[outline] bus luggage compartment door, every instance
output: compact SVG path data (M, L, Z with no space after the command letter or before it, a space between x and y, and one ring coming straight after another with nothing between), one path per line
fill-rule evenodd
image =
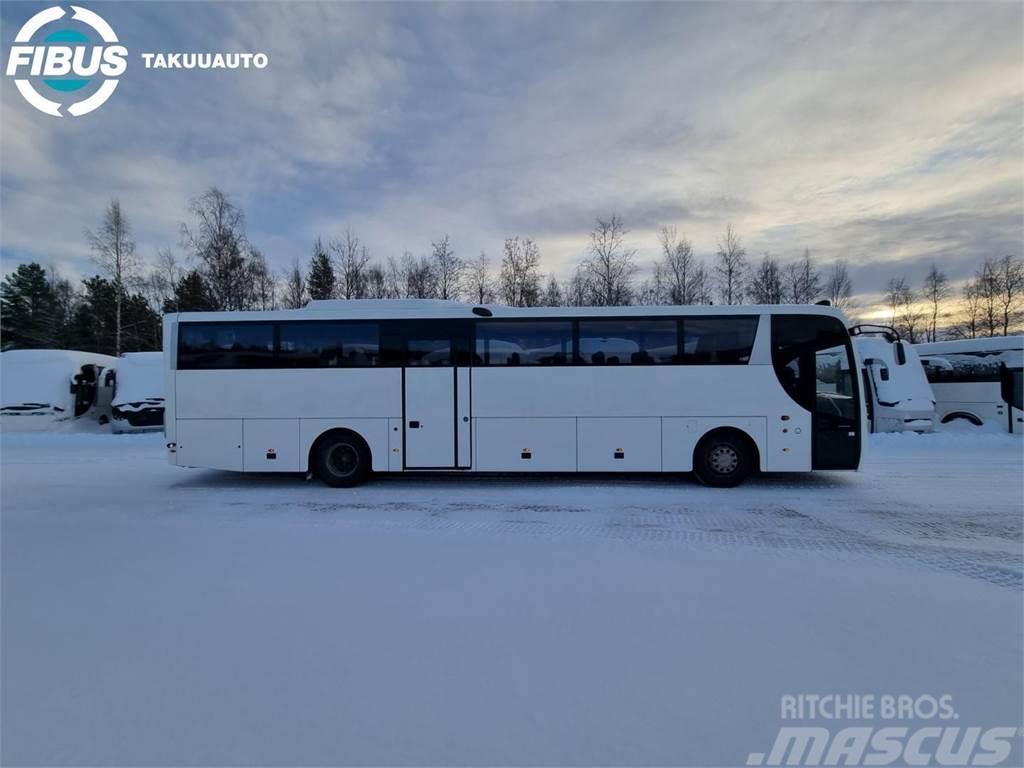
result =
M451 367L411 367L404 370L404 411L405 465L407 469L421 468L455 468L455 369Z

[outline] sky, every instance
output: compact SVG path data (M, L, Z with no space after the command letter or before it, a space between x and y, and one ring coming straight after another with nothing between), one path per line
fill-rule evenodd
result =
M969 277L984 257L1021 253L1024 220L1024 7L1019 3L412 3L90 3L129 49L128 67L110 101L88 116L55 118L32 109L6 75L0 84L0 266L5 273L21 262L37 261L73 276L94 274L84 231L96 227L110 198L120 199L144 258L170 247L184 262L179 225L188 219L188 201L215 184L244 209L249 238L279 271L309 257L313 239L338 237L351 227L376 257L428 254L431 242L448 233L458 256L499 259L504 238L517 235L538 241L544 271L565 279L585 253L596 217L622 216L642 279L657 255L657 229L673 224L708 262L730 222L755 262L767 251L785 262L808 249L823 267L842 257L850 263L855 292L869 304L894 275L917 285L933 262L958 281ZM141 52L266 52L270 63L262 70L146 70ZM20 25L46 4L5 1L0 7L3 62Z

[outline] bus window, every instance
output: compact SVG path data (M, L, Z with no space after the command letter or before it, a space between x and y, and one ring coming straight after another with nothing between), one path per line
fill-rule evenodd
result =
M408 352L407 359L407 366L452 366L451 341L448 337L441 339L409 339L407 348Z
M572 321L479 321L476 328L476 363L487 366L549 365L567 365L570 359L572 347Z
M678 331L676 320L579 320L579 363L593 365L642 364L670 364L678 355Z
M736 317L703 317L685 318L683 322L683 341L681 353L682 362L688 364L748 364L750 358L759 319L754 316L738 316Z
M235 323L183 323L179 325L178 368L182 370L211 369L246 369L274 367L274 325L270 323L243 322Z
M320 322L285 322L280 325L278 363L280 367L299 368L344 367L365 367L379 364L380 352L380 336L378 324L371 323Z

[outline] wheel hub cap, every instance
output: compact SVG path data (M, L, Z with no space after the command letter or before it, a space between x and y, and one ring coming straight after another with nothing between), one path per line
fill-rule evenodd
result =
M737 469L739 462L739 457L736 451L733 447L726 445L718 445L713 448L709 455L709 465L716 473L723 474L729 474Z

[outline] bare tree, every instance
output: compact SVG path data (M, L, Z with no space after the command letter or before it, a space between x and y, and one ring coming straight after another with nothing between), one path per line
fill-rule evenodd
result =
M918 334L926 316L920 309L917 298L904 277L890 279L886 293L886 298L891 310L891 325L911 343L918 343Z
M505 240L500 276L500 291L504 302L510 306L519 307L537 306L540 296L540 254L537 245L529 238L521 239L517 236Z
M902 277L898 278L892 278L888 281L885 295L887 304L890 311L890 325L895 328L897 326L900 309L904 302L904 297L909 291L909 287L906 279Z
M213 187L191 202L190 210L195 220L193 226L181 225L183 242L200 265L200 270L213 305L219 309L232 310L246 309L251 296L250 286L245 279L246 265L247 241L244 230L244 215L219 188Z
M303 273L299 262L296 258L291 269L284 276L284 284L282 302L285 308L292 309L298 309L305 306L307 300L306 287L306 278Z
M582 273L582 269L578 266L564 292L564 299L567 306L585 306L587 303L587 287L585 278Z
M619 306L628 305L631 300L635 250L625 247L625 236L628 232L619 217L613 214L608 220L598 218L590 236L591 241L589 254L582 264L584 277L588 285L591 302L598 306Z
M960 304L960 320L949 329L949 334L955 338L966 339L973 339L979 337L982 323L982 302L981 293L975 281L968 281L962 288L962 300Z
M252 302L254 308L265 311L277 309L277 284L264 255L258 250L252 247L248 261L248 268L251 280L253 297Z
M983 335L990 337L998 335L1001 325L1001 316L1000 307L1002 292L997 264L994 260L987 258L976 274L975 283L979 303Z
M707 298L706 275L704 266L694 254L691 242L685 236L679 237L675 228L666 226L660 229L659 240L661 247L661 256L655 267L653 293L657 302L674 305L688 305L708 303Z
M554 275L550 275L542 296L540 300L540 305L547 307L557 307L564 305L564 297L562 289L557 279Z
M760 264L751 274L748 287L748 298L756 304L782 304L784 296L782 277L782 272L776 259L769 254L765 253Z
M820 276L815 267L809 250L805 249L804 253L797 261L790 264L785 268L783 278L787 302L795 304L811 304L818 300L822 292Z
M87 235L93 254L93 259L107 275L113 284L115 295L115 356L121 355L123 328L123 301L130 287L134 286L140 278L141 262L137 257L135 243L131 235L131 228L118 200L114 198L105 210L100 229L96 232L87 231Z
M402 264L394 256L388 256L384 270L385 274L385 288L386 298L391 298L395 299L405 297L405 290L404 292L405 281Z
M416 258L407 252L403 256L402 264L403 286L404 297L421 299L438 297L438 281L434 263L431 258L424 256Z
M998 304L1001 318L1002 335L1007 336L1017 325L1024 314L1024 261L1019 257L1007 255L995 262L993 270L996 276L999 292Z
M927 301L930 307L930 318L925 333L925 341L934 342L938 340L939 319L942 314L942 304L950 295L948 279L945 273L933 263L925 277L922 289L923 298Z
M488 256L482 250L480 254L468 267L466 278L466 289L472 302L479 304L486 304L493 303L495 299L494 283L490 273Z
M335 239L330 242L329 247L337 265L335 273L339 298L350 299L366 298L366 272L371 260L367 249L350 229L346 229L344 237L340 239Z
M826 278L823 293L832 306L846 312L854 308L852 297L852 281L849 275L848 266L845 260L841 259L833 263Z
M439 241L432 243L432 257L434 261L434 270L436 277L438 298L446 300L457 300L461 295L465 269L465 264L454 252L450 246L449 237L446 233Z
M368 298L377 299L385 299L390 298L388 290L388 279L387 272L380 265L374 264L367 268L365 275L366 293Z
M720 295L723 303L731 305L741 303L743 299L745 278L747 269L746 252L741 243L740 239L733 229L732 224L728 224L723 239L718 243L717 260L715 267L715 273L718 279Z

